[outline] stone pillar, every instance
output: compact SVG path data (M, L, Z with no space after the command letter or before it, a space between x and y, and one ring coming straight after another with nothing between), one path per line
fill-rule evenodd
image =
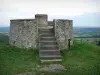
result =
M48 16L45 14L36 14L35 16L36 22L38 27L47 27L48 25Z
M66 49L67 47L67 49L70 48L70 47L73 43L73 39L72 32L73 28L72 30L72 20L65 20L61 19L57 19L55 20L54 21L54 26L55 36L59 45L59 47L62 51L62 49Z

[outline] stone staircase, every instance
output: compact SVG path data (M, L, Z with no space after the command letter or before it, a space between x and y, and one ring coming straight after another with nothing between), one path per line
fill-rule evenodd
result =
M54 35L54 31L53 28L48 28L50 27L46 28L48 27L44 28L40 28L38 29L39 37L39 54L41 62L41 63L50 62L58 62L62 61L61 58L59 47L58 47L56 39Z

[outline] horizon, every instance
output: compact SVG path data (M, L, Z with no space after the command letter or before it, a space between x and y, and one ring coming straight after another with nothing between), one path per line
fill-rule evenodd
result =
M73 26L73 28L100 28L100 27L93 27L89 26L91 27L83 26ZM0 28L4 28L9 27L10 29L10 25L8 26L0 26Z

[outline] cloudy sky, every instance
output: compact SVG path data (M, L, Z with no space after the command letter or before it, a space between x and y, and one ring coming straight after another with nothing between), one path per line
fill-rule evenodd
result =
M43 14L48 14L49 16L49 20L52 20L54 18L60 18L69 19L73 19L74 23L74 26L81 26L96 27L100 27L100 19L99 21L100 15L100 0L0 0L0 18L1 18L0 22L0 26L9 26L10 24L10 19L17 19L22 18L20 19L27 18L34 18L34 15L38 13Z

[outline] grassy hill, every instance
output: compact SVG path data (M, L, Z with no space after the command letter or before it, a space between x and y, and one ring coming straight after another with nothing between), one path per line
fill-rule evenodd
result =
M66 50L62 52L63 59L63 63L66 67L68 71L66 74L67 75L100 75L100 47L98 47L98 46L86 43L76 43L78 42L74 43L73 47L68 51L66 51Z
M14 75L18 73L32 72L36 72L36 75L48 75L46 74L51 75L100 75L100 47L98 47L98 46L86 43L80 43L74 42L74 44L71 48L70 50L65 50L61 51L62 59L63 59L62 64L63 65L64 65L67 70L68 71L63 71L55 73L53 72L39 72L38 70L34 71L33 69L37 68L36 67L41 65L39 60L38 51L35 49L22 49L10 46L9 44L4 43L0 43L0 75Z

